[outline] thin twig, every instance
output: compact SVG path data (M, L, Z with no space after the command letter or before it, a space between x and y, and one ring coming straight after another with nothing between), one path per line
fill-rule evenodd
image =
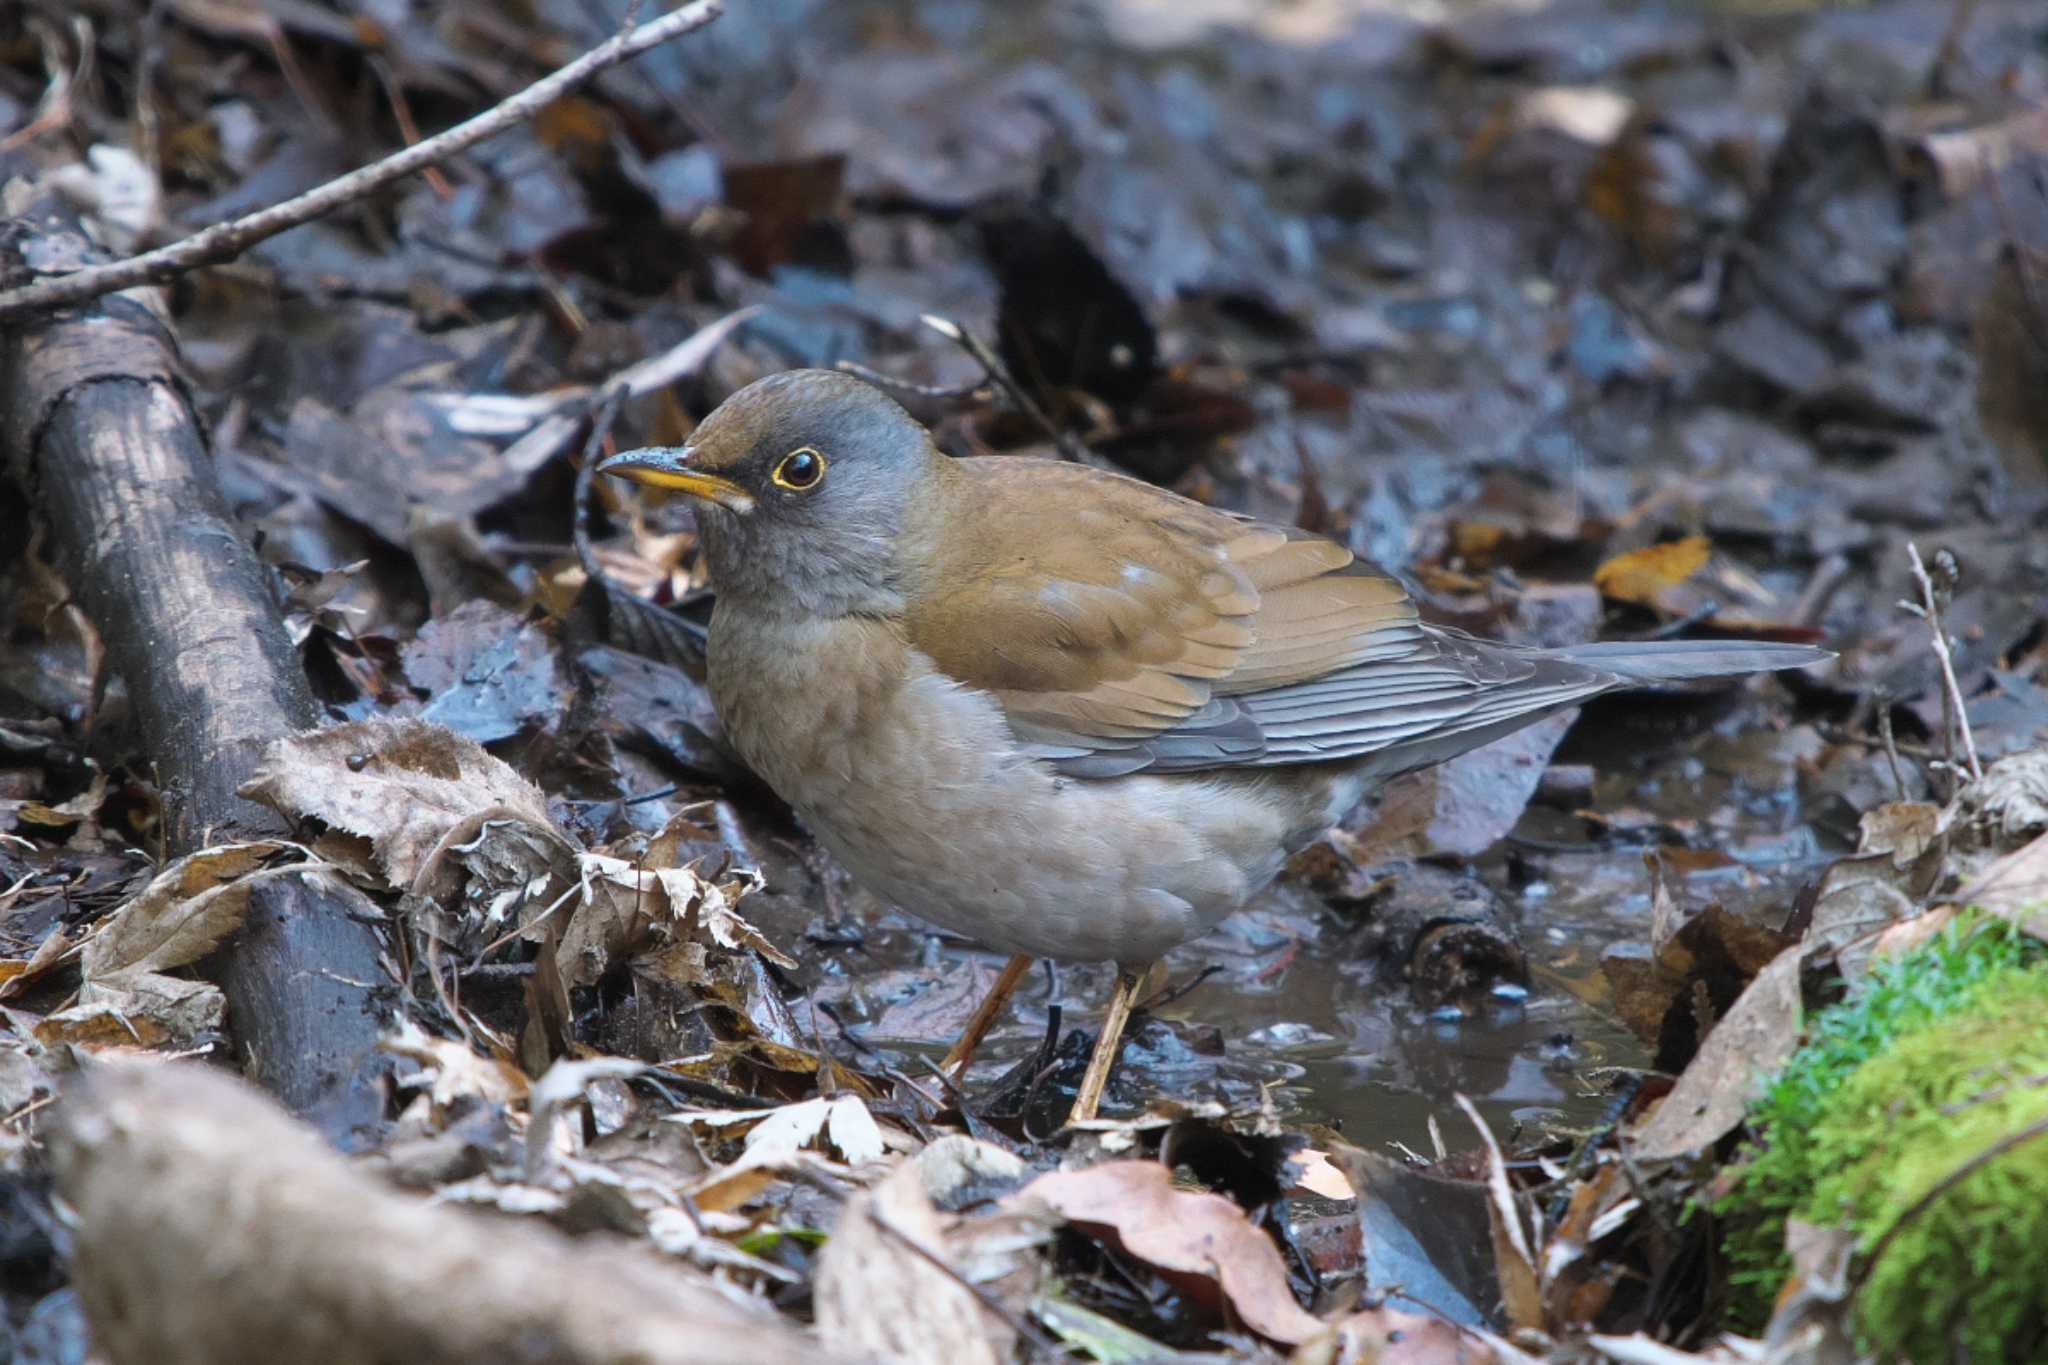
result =
M1055 444L1064 459L1077 462L1085 460L1087 452L1080 442L1056 423L1013 377L997 354L969 330L950 320L933 314L920 317L924 325L958 344L984 368L990 379L1003 389L1013 403L1036 423Z
M596 469L626 397L624 391L614 391L598 404L591 416L591 427L586 439L572 494L573 519L572 536L577 559L588 575L607 582L593 545L590 524L591 501Z
M1948 594L1947 589L1938 589L1921 558L1916 544L1910 541L1907 546L1914 576L1921 593L1921 604L1902 603L1902 607L1928 621L1932 635L1932 646L1937 658L1944 685L1944 708L1951 736L1960 735L1971 779L1981 781L1983 772L1970 727L1964 701L1952 662L1950 643L1942 617L1942 601Z
M1846 554L1834 553L1826 557L1815 569L1787 615L1787 619L1796 624L1811 626L1818 624L1830 600L1850 576L1851 564Z
M987 388L990 381L986 374L976 379L963 383L944 385L928 385L907 380L886 374L854 361L841 359L834 365L838 370L852 375L878 387L927 399L957 399L969 397Z
M373 54L369 60L369 66L383 87L401 137L408 147L421 142L421 134L405 92L404 86L387 58ZM455 197L455 189L437 167L424 168L423 176L436 196L445 201Z
M78 52L76 70L66 68L55 25L32 20L29 26L39 41L48 83L35 115L30 121L0 141L0 152L8 152L44 134L70 126L74 119L76 92L91 81L97 47L90 21L81 16L72 16L72 33Z
M1898 798L1901 802L1909 800L1899 755L1900 751L1894 732L1889 696L1880 689L1875 697L1875 719Z
M143 254L49 278L0 293L0 322L27 313L82 303L111 292L164 281L192 269L233 259L255 244L338 209L404 177L441 162L524 121L598 73L710 22L721 12L721 0L697 0L643 27L626 29L588 53L459 125L286 201Z

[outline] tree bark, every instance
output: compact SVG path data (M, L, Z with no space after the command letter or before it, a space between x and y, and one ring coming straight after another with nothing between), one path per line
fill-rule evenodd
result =
M235 794L269 742L317 723L318 715L262 566L228 513L196 415L182 384L175 340L155 290L138 290L0 331L0 383L8 465L50 530L61 569L104 639L109 665L125 679L147 760L160 788L168 849L175 856L227 838L286 834L281 818ZM344 1146L366 1140L382 1120L384 1062L375 1044L396 1003L396 989L381 961L380 911L359 893L284 878L254 893L245 929L213 959L245 1073ZM0 244L0 275L14 280L84 263L96 254L73 220L51 206L42 206L6 225Z

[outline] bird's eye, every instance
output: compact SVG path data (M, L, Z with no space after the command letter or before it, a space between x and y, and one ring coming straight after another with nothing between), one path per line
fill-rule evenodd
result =
M772 472L773 482L779 487L796 491L808 490L818 484L826 471L826 460L820 452L810 447L803 447L784 455Z

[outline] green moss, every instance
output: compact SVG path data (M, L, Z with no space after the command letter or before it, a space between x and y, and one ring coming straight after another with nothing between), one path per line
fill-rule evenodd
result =
M1859 1234L1859 1256L1878 1254L1858 1295L1856 1322L1872 1346L1915 1360L1944 1361L1957 1353L1972 1362L2039 1361L2048 1319L2048 1282L2040 1272L2040 1249L2048 1243L2048 1141L2024 1140L1986 1161L1999 1144L2048 1119L2048 972L2014 968L1989 979L1967 1010L1898 1041L1845 1080L1825 1119L1830 1131L1875 1133L1865 1158L1822 1176L1802 1216L1847 1219Z
M1924 1029L1971 1009L1980 998L2048 979L2027 967L2043 958L2039 945L2000 919L1965 917L1918 951L1879 965L1849 998L1813 1018L1806 1041L1767 1090L1750 1118L1754 1141L1729 1193L1713 1210L1724 1219L1739 1323L1758 1327L1792 1268L1783 1249L1788 1217L1834 1225L1851 1215L1861 1235L1874 1209L1845 1206L1850 1171L1879 1171L1898 1151L1892 1132L1899 1115L1930 1107L1914 1090L1874 1100L1881 1112L1860 1111L1850 1118L1838 1109L1858 1071ZM1883 1094L1855 1086L1858 1097Z

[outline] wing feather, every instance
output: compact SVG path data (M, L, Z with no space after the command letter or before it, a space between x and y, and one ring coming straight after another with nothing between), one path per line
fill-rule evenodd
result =
M1425 627L1401 583L1326 539L1217 512L1140 482L1075 464L1000 457L951 462L949 533L905 612L908 639L950 677L993 695L1026 749L1072 776L1085 778L1348 759L1393 750L1446 754L1519 717L1568 705L1618 681L1605 670Z

